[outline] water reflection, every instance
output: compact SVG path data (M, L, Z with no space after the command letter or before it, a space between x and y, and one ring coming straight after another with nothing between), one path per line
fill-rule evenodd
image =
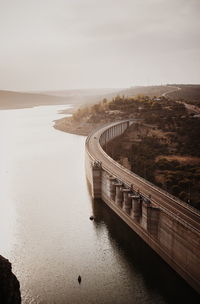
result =
M160 294L166 303L177 303L186 301L194 303L199 303L199 295L182 279L136 234L104 203L100 200L93 200L92 203L93 213L95 220L94 224L97 230L107 229L108 233L108 239L110 240L110 244L114 250L119 250L124 259L127 261L129 269L130 280L134 279L131 274L137 274L137 280L142 282L142 289L137 291L143 294L144 285L150 294ZM158 303L159 299L157 299Z

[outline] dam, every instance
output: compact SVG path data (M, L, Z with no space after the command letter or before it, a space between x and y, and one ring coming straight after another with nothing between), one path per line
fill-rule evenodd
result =
M95 131L87 137L85 161L86 167L86 175L90 188L93 199L103 201L127 224L158 254L191 286L200 294L200 212L182 201L159 188L125 168L111 158L106 152L106 146L109 142L125 132L136 121L132 120L126 120L119 122L111 123Z

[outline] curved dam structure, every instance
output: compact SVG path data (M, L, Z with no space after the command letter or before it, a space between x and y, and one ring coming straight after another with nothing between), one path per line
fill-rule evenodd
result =
M136 123L134 121L123 121L107 125L95 131L87 137L86 144L86 175L90 185L93 199L101 199L120 217L155 251L200 294L200 212L130 171L119 164L106 154L106 146L109 141L124 133L130 125Z

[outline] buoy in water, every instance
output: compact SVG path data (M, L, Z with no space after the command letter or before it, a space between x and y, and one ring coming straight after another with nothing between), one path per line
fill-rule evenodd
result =
M78 279L79 285L81 282L81 276L79 274Z

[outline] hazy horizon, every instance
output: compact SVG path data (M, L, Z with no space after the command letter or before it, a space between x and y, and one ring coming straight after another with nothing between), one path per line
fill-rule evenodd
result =
M160 84L138 85L134 86L124 87L98 87L86 88L88 87L82 88L78 88L80 87L74 88L63 88L52 90L52 88L47 89L43 89L39 90L40 89L24 90L20 90L4 89L0 89L1 92L5 92L22 93L30 93L28 94L35 93L39 94L41 93L43 94L48 93L74 91L98 91L109 90L110 92L115 91L128 89L140 87L142 88L143 87L165 86L176 85L192 85L197 86L195 85L200 85L200 81L199 83L178 83Z
M200 83L200 43L199 39L200 19L200 1L196 0L124 0L104 0L97 2L90 0L76 0L72 1L56 0L29 1L21 0L15 2L0 0L0 36L1 40L0 63L0 89L15 91L49 91L75 89L126 88L136 86L158 85L172 83L196 84Z

